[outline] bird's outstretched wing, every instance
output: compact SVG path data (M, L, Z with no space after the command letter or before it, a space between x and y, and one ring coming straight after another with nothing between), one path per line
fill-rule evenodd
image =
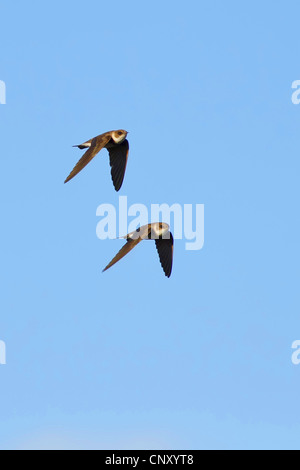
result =
M169 238L158 238L160 239L155 240L156 246L159 256L162 267L165 273L166 277L170 278L172 272L173 258L173 254L174 240L172 234L169 232ZM168 235L164 235L164 237L167 237Z
M142 241L142 238L132 239L131 238L127 240L127 242L113 259L107 266L103 271L104 272L108 270L110 268L125 256L138 244Z
M106 133L106 134L101 135L92 139L91 146L86 152L83 156L78 162L70 174L65 181L65 183L66 183L76 176L97 154L98 153L104 148L111 139L111 135L110 133Z
M111 174L113 183L116 191L119 191L123 183L125 173L128 159L129 149L129 143L126 138L121 144L110 145L109 150L108 148L110 158Z

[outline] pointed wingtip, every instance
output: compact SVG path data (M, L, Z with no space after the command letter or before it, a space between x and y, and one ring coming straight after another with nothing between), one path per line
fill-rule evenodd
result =
M71 180L72 179L69 175L64 182L64 184L65 184Z

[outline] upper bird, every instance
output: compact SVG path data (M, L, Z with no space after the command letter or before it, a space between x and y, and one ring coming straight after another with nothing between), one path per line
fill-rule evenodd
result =
M131 251L137 244L144 240L155 240L156 246L159 256L161 264L165 274L168 278L171 276L173 260L173 250L174 240L168 224L164 223L153 223L144 226L122 238L126 238L127 242L119 252L107 266L103 271L103 272L107 270L115 264Z
M83 144L74 146L80 149L88 149L87 151L79 161L65 181L66 184L69 181L81 171L104 147L109 151L112 180L116 191L119 191L123 183L129 152L129 143L127 139L128 132L124 130L116 130L107 132L85 142Z

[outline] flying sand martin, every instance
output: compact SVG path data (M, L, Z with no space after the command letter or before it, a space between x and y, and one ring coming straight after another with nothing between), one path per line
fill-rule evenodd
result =
M155 240L156 246L159 256L161 264L165 274L168 278L171 276L173 260L173 252L174 240L172 234L169 229L169 225L165 223L153 223L144 226L129 234L124 237L120 237L127 240L127 242L119 252L103 271L103 272L107 270L115 264L131 251L131 250L143 240Z
M129 143L127 139L128 132L124 130L118 130L107 132L85 142L83 144L74 146L80 149L88 149L76 165L66 180L65 183L69 181L81 171L104 147L109 151L112 180L116 191L119 191L123 183L129 152Z

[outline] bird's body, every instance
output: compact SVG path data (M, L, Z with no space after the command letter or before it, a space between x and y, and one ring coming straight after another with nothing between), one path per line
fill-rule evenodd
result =
M76 176L104 147L108 150L110 159L111 173L112 178L115 189L119 191L123 183L125 173L127 164L129 149L129 143L126 138L128 133L124 130L120 130L116 131L111 131L107 132L76 146L80 149L88 149L79 161L65 181L66 183Z
M123 237L127 242L115 257L103 271L103 272L107 270L119 261L133 249L139 243L144 240L155 240L156 246L162 267L167 277L171 276L173 260L173 249L174 241L168 225L164 223L153 223L144 226L137 230Z

